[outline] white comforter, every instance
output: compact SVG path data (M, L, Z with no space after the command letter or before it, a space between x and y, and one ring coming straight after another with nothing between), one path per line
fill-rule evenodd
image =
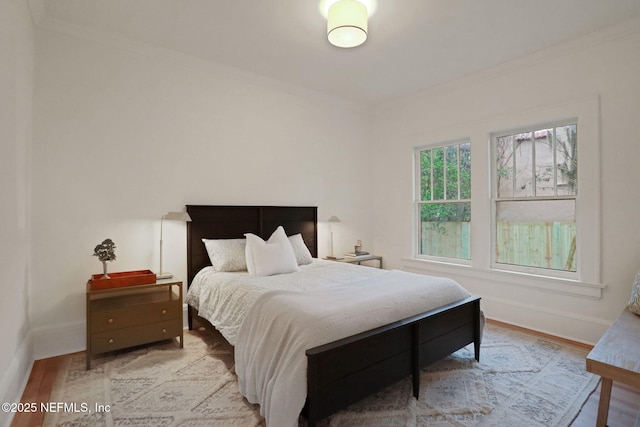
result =
M469 297L470 293L451 279L400 272L358 267L346 264L322 261L315 261L298 273L258 278L239 273L202 273L222 279L220 275L232 275L213 286L204 286L205 280L194 280L187 297L189 304L196 307L235 347L235 366L241 392L250 402L260 404L260 412L265 418L268 427L292 427L298 425L298 416L304 405L306 397L306 350L313 347L415 315ZM235 300L239 296L243 297L241 302Z
M211 267L204 268L197 274L192 283L187 294L186 301L189 305L198 309L198 314L208 320L225 338L231 344L235 346L239 328L248 311L259 296L266 292L276 290L305 291L315 289L321 289L358 282L364 279L378 276L384 274L384 270L369 268L363 268L349 264L315 259L312 264L300 266L301 272L263 277L252 277L246 272L235 272L231 273L217 272Z
M304 406L306 395L306 349L396 321L470 296L468 292L450 279L433 278L397 271L389 271L383 275L351 285L303 293L287 291L274 291L260 297L249 312L239 331L235 355L240 391L250 402L259 404L268 426L289 427L298 426L298 415Z

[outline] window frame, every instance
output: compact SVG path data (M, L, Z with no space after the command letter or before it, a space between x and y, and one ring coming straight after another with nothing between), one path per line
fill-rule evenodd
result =
M499 270L576 280L579 280L580 262L580 247L579 240L583 240L579 233L579 223L581 215L579 211L579 198L581 193L580 178L581 173L580 152L580 135L577 143L578 181L576 195L529 196L498 197L498 170L496 166L497 158L497 137L533 132L544 129L573 125L579 130L580 128L577 116L572 118L518 127L490 133L489 138L490 149L491 199L491 242L490 246L491 256L490 269ZM500 263L496 261L497 243L497 207L500 202L519 201L544 201L546 200L573 200L575 208L576 240L576 272L570 271L514 264ZM535 174L535 147L532 156L533 156L533 168L532 175ZM554 188L557 179L554 172Z
M475 120L441 128L429 129L412 136L411 156L417 146L423 146L425 141L454 141L463 136L470 138L473 162L472 175L472 263L465 264L453 259L439 260L416 257L418 234L415 203L410 203L411 233L407 238L411 243L407 248L409 254L401 257L401 266L408 271L451 277L464 283L477 281L498 286L515 286L548 293L597 300L601 298L606 285L601 282L602 254L601 168L600 97L595 94L550 104L546 102L526 109L512 111L506 114L488 115ZM577 232L583 243L577 250L578 279L536 274L532 272L518 272L492 268L490 239L492 238L491 222L494 217L491 200L491 134L541 123L550 123L576 117L580 130L580 169L589 173L580 173L578 177L579 196L577 200L577 209L582 213L576 223ZM409 179L415 185L417 172L413 170ZM415 202L415 190L412 188L411 199Z
M461 265L471 265L473 255L472 246L473 234L471 225L472 219L470 223L469 259L431 255L421 254L420 251L422 236L421 211L421 206L427 204L456 203L469 203L470 207L472 206L472 199L471 180L470 185L470 197L466 199L461 199L460 149L459 145L468 144L471 151L471 140L469 137L461 138L437 143L421 145L414 148L414 224L416 231L414 241L415 241L413 253L416 259L437 261L438 262L453 263ZM458 198L454 199L447 198L447 191L446 166L444 169L445 175L443 178L443 199L433 199L434 191L432 185L431 196L431 200L428 201L422 200L421 163L421 153L428 150L433 151L440 148L444 148L444 156L446 160L446 148L451 146L457 146L457 163L458 179L457 192ZM433 169L432 167L430 183L433 184ZM471 156L471 161L470 168L472 171L473 156ZM433 166L433 154L431 157Z

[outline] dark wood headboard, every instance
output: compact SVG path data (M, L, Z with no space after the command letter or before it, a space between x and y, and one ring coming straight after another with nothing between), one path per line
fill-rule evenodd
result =
M313 257L317 257L317 207L275 206L230 206L188 205L186 207L192 221L187 223L187 270L189 287L196 273L203 268L210 265L210 261L204 245L201 238L220 239L243 238L245 233L252 233L264 239L268 239L278 226L282 225L288 235L301 234Z

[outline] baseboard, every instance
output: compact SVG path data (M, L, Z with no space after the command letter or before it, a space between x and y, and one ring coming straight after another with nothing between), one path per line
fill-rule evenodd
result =
M4 375L0 381L0 389L2 392L2 403L20 402L22 396L29 378L34 361L33 354L33 342L32 333L28 332L17 351ZM2 411L0 414L0 425L9 427L13 419L14 413Z
M76 321L47 327L37 328L29 331L12 360L9 367L0 381L1 402L20 402L31 373L33 361L86 350L86 321ZM14 413L2 411L0 415L0 426L10 427ZM188 306L183 304L183 326L187 327Z
M580 315L566 311L561 311L510 300L492 297L483 297L481 305L490 319L561 338L578 343L589 345L594 345L598 340L611 325L610 321L594 317Z
M612 324L611 320L600 318L587 313L575 312L564 308L555 299L574 301L578 299L599 300L598 296L603 288L596 286L571 286L582 290L574 289L570 292L555 292L542 286L550 286L546 279L527 277L524 282L515 283L522 278L508 276L512 281L506 280L505 272L496 272L485 270L475 270L467 266L450 265L442 263L434 263L406 258L403 266L406 271L452 278L460 283L472 293L482 297L481 305L487 317L502 322L587 345L594 345Z
M38 360L86 350L86 321L77 321L41 328L37 328L33 330L33 350L34 360ZM187 304L183 304L183 328L187 327L188 308Z
M77 321L75 322L69 322L52 326L37 328L33 329L34 355L34 360L38 360L51 357L82 351L86 349L86 321Z

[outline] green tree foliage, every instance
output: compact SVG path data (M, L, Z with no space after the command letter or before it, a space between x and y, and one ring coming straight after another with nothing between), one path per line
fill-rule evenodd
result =
M421 205L421 221L426 222L440 222L445 221L470 222L470 204L467 200L471 198L471 156L470 143L462 144L425 150L420 152L420 195L422 201L430 202Z

